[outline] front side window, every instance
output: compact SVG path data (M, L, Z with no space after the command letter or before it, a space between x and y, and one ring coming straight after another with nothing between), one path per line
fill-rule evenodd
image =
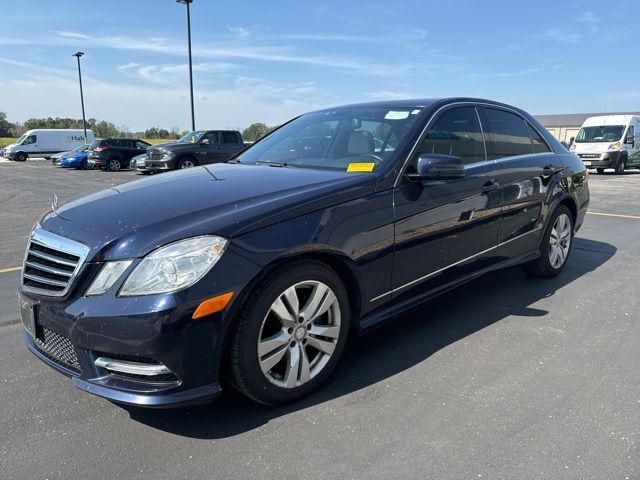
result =
M489 134L492 154L490 158L495 159L513 156L532 154L534 150L531 137L525 121L518 115L502 110L490 108L485 108L484 110L487 121L487 127L486 129Z
M418 150L418 155L433 154L440 154L449 155L461 158L465 164L483 161L485 160L485 151L482 130L478 118L475 107L459 107L448 110L442 114L429 129Z
M24 145L35 144L37 141L37 135L28 135L24 140L22 144Z
M150 145L144 142L140 141L135 141L137 149L142 150L146 150Z
M219 138L219 133L217 132L208 132L201 137L200 142L203 143L212 144L216 144L220 143Z
M607 125L605 126L596 126L582 127L575 139L575 143L587 143L610 142L620 141L624 129L624 125Z
M401 143L422 112L421 108L405 107L394 108L373 106L357 106L312 113L301 116L260 140L244 153L233 160L240 163L278 165L318 169L338 170L352 172L372 172L394 157L396 147Z
M635 137L634 131L634 127L632 124L630 127L629 125L626 135L626 137Z

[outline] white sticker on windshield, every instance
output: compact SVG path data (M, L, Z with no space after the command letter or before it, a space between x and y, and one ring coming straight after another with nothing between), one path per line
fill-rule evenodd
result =
M406 111L389 111L385 116L384 118L388 120L398 120L405 119L409 117L410 112Z

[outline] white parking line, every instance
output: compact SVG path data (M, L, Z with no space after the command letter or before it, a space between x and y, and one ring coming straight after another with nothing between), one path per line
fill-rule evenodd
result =
M22 267L20 266L16 266L18 267L14 267L4 268L0 269L0 273L6 273L21 270Z
M616 214L612 213L598 212L588 211L587 214L595 215L600 216L605 216L623 218L636 219L640 220L640 216L624 214Z

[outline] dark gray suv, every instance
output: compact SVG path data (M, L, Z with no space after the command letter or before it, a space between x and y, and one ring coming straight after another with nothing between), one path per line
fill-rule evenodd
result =
M240 132L229 130L203 130L190 132L175 142L159 145L148 149L144 170L150 172L155 172L187 168L200 165L224 162L234 156L245 148Z

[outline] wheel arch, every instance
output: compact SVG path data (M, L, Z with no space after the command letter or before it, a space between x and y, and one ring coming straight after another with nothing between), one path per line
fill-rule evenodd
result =
M253 291L260 285L269 278L269 274L292 263L302 260L315 260L325 264L337 274L346 289L349 300L351 313L350 324L350 335L356 331L359 325L358 321L360 312L361 300L361 287L357 275L353 272L354 267L349 265L350 260L337 253L323 250L319 251L300 253L278 257L265 266L245 287L238 298L232 305L227 314L230 320L226 326L220 349L219 366L221 374L225 370L228 358L229 341L234 328L239 319L239 314L246 305Z

